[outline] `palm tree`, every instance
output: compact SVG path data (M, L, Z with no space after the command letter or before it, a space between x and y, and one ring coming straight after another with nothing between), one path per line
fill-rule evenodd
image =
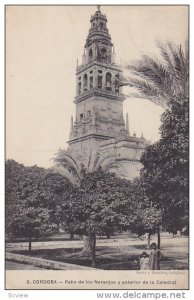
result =
M187 98L189 94L188 90L189 80L189 59L187 42L184 51L181 45L176 45L170 42L165 45L158 43L161 56L161 60L152 58L147 55L142 56L142 58L132 65L127 65L126 68L130 73L130 77L128 78L128 84L126 78L124 79L120 78L120 85L128 85L135 88L138 92L137 94L130 94L129 96L148 99L156 104L161 106L165 108L170 108L173 102L179 102Z
M174 225L176 221L173 214L177 206L181 208L180 219L188 218L188 189L189 131L188 125L189 111L189 58L187 44L183 50L182 45L176 45L170 42L165 45L158 44L159 49L161 54L160 59L155 59L146 55L132 65L125 66L130 73L128 80L130 86L134 87L137 91L137 97L147 99L158 105L163 106L165 110L161 118L161 125L160 129L161 137L159 141L153 145L149 146L143 155L142 162L144 166L142 173L153 190L146 193L150 199L153 197L152 191L156 189L156 186L164 186L155 197L155 200L162 205L163 200L165 204L165 198L168 199L167 212L171 206L171 214L169 219L164 215L167 225L172 226L169 221L173 220ZM156 164L154 167L152 159L156 159ZM180 186L179 195L175 192ZM160 243L160 234L158 230L158 239ZM165 184L165 178L169 178ZM164 197L166 189L168 192ZM126 85L126 79L123 84ZM183 187L182 181L185 183ZM179 197L180 193L183 196Z
M60 174L66 178L74 185L79 186L79 184L81 180L83 171L84 171L82 167L74 158L69 152L64 149L59 149L54 158L53 157L54 164L53 168L52 166L53 171Z
M115 169L120 169L120 174L124 176L120 167L116 160L116 155L112 154L113 155L107 154L100 154L97 150L92 152L91 153L87 161L87 165L84 165L74 158L74 155L67 150L63 149L59 149L54 159L53 158L55 164L54 165L52 169L66 178L71 181L71 183L77 186L79 186L83 177L86 173L91 173L97 171L101 169L106 172L107 172L114 168Z

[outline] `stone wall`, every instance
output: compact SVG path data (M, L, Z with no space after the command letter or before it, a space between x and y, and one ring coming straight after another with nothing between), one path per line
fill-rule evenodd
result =
M17 262L25 264L30 264L44 269L61 270L96 270L96 269L78 265L66 263L55 261L45 259L41 258L32 257L24 255L17 254L8 252L6 252L6 260Z

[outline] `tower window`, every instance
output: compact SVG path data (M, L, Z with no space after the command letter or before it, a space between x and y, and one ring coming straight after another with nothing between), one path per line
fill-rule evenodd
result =
M90 77L90 83L89 81L90 85L90 89L93 88L93 76Z
M81 94L81 82L79 82L78 85L78 94Z
M80 114L80 119L82 122L83 118L83 114L84 113Z
M119 93L119 86L117 84L115 87L115 92L118 93Z
M115 84L115 92L119 93L119 75L114 76L116 77Z
M87 90L88 81L87 76L87 74L85 74L83 78L83 84L84 90Z
M93 23L93 27L95 27L95 23Z
M98 74L98 88L102 88L102 76L99 76Z
M103 47L103 48L98 47L97 54L98 60L104 62L108 61L107 60L107 49Z
M89 62L91 62L93 57L93 52L91 48L89 51Z
M106 73L106 88L107 90L111 90L111 77L112 77L111 73L107 72L109 73Z
M100 22L100 28L103 28L103 24L104 23Z
M91 115L91 110L88 110L87 113L87 117L90 117Z
M102 73L102 70L98 70L98 73Z
M107 49L106 48L102 48L101 51L101 58L103 62L106 62L107 58Z

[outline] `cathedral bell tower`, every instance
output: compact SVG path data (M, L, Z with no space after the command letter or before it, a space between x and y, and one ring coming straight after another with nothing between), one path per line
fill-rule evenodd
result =
M72 117L71 122L71 130L68 145L69 143L69 151L75 156L85 165L89 156L94 149L97 149L102 142L119 137L127 137L129 134L128 129L126 128L123 116L123 105L124 97L122 94L122 89L119 85L117 79L122 72L119 66L115 65L115 56L113 44L111 41L111 37L107 28L107 18L100 10L100 5L97 10L90 20L91 25L89 31L86 41L81 65L77 66L76 75L76 94L74 102L76 106L76 118L74 122Z

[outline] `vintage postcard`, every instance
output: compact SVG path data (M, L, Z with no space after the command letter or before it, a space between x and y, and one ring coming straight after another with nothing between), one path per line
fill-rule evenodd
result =
M5 10L6 80L6 98L5 227L6 289L76 289L179 290L189 289L189 92L189 5L6 5Z

